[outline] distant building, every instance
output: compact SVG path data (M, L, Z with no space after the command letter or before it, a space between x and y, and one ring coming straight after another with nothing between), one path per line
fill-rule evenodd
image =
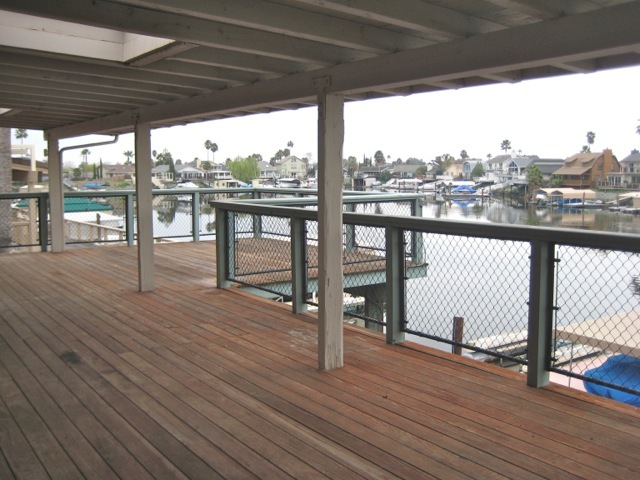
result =
M102 168L102 176L104 179L115 180L131 180L135 172L135 165L126 165L117 163L119 164L104 164Z
M576 154L564 161L564 165L552 174L562 177L562 187L587 188L602 186L613 186L620 185L621 179L619 174L620 170L620 164L617 159L612 153L610 149L606 149L602 152Z
M306 178L307 172L307 161L291 155L286 157L279 162L276 166L278 172L278 176L281 178L293 177L294 178Z
M397 164L399 165L394 165L391 172L393 177L404 178L413 178L417 175L415 173L418 168L422 166L418 164Z
M455 160L447 169L444 173L443 178L453 180L463 179L463 168L464 160Z
M152 168L152 177L157 179L161 181L166 181L170 182L175 180L174 175L170 170L170 165L158 165Z
M462 164L462 172L463 178L468 180L472 179L472 173L475 167L480 163L482 163L482 160L478 159L467 159L469 160L464 160Z
M626 188L640 188L640 152L637 150L633 150L630 155L619 161L621 169L620 173L621 179L621 185Z

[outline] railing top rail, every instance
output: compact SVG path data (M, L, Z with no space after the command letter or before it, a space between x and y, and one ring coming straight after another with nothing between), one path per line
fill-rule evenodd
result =
M621 250L640 253L640 239L637 235L605 232L600 232L541 227L507 225L433 219L418 217L378 215L344 212L343 217L344 223L384 228L388 227L458 236L530 242L535 241L574 246L610 250ZM283 206L257 204L253 202L213 201L209 204L215 208L243 213L317 220L317 211Z
M347 192L350 194L343 197L343 203L348 204L371 203L379 203L405 201L411 201L425 198L423 194L394 193L386 194L381 194L362 196L351 195L352 192ZM305 196L304 198L271 198L263 199L231 199L227 201L237 203L241 202L262 205L302 206L315 205L318 203L317 197L310 198ZM212 200L211 204L216 203Z
M48 192L15 192L13 193L0 193L0 200L11 200L27 198L48 198Z

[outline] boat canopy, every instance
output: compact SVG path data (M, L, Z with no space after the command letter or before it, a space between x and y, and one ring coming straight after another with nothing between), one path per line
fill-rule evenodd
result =
M640 391L640 359L629 355L619 354L611 357L599 367L584 372L586 377L624 386L630 389ZM585 389L589 392L597 395L640 407L640 395L626 392L590 382L586 379L584 382Z
M457 187L453 189L452 188L452 193L463 194L475 194L476 190L472 187L467 185L461 185Z

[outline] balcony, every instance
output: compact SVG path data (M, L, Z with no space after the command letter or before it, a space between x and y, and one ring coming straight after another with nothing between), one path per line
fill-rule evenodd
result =
M526 386L524 375L414 344L388 345L381 334L345 325L345 368L324 373L316 369L316 326L313 314L294 314L286 306L243 293L237 288L215 289L214 242L157 244L155 248L156 290L151 293L137 293L136 250L129 247L73 248L62 254L43 253L0 255L0 340L2 419L0 478L332 478L635 478L639 475L640 415L636 408L556 385L538 389Z

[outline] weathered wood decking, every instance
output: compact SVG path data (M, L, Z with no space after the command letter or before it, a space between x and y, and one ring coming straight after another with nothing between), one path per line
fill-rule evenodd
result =
M121 247L78 249L61 254L0 255L0 479L91 478L314 479L423 479L504 479L640 478L640 414L637 409L560 387L532 389L516 374L422 348L384 345L382 337L345 326L345 369L318 372L313 317L292 315L285 306L232 291L214 289L214 245L207 242L156 245L156 292L137 294L136 249Z

